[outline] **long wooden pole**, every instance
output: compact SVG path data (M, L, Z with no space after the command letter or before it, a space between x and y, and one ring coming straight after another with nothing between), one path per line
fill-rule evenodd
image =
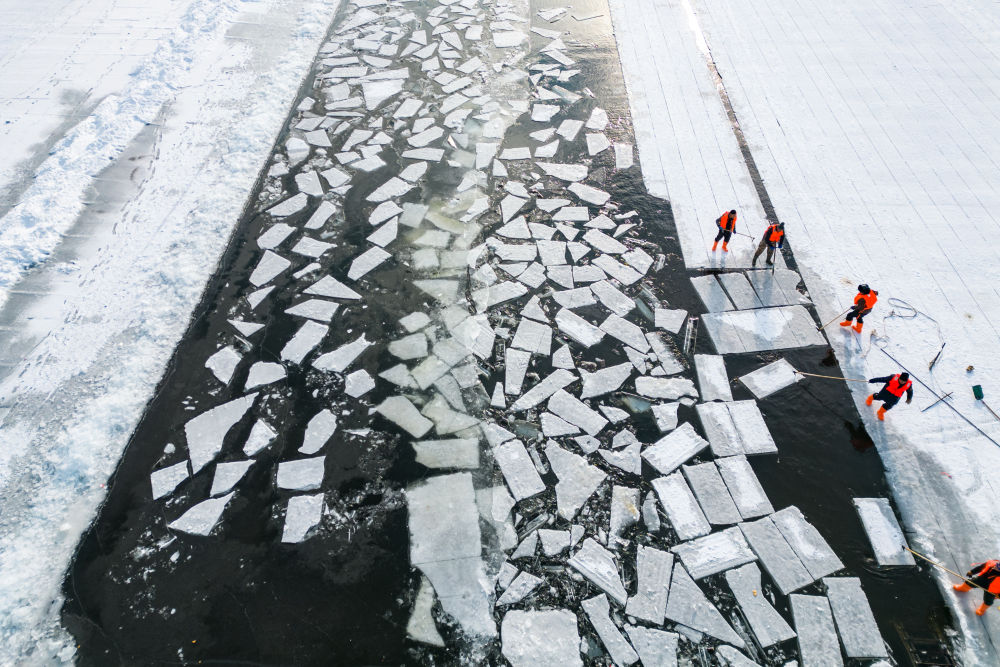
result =
M822 375L810 373L803 372L798 370L794 370L795 374L799 375L829 379L849 381L863 383L867 383L867 381L863 380L847 378L835 376Z
M989 592L985 587L979 585L960 574L935 561L928 557L905 546L903 547L912 554L937 567L959 578L969 585L976 588Z
M817 328L817 331L821 331L842 317L846 313L851 309L848 307L834 318L825 324Z

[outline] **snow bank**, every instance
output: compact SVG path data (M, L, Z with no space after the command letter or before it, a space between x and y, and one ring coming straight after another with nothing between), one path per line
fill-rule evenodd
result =
M51 253L82 209L81 195L94 175L123 152L146 122L161 119L151 172L112 225L100 226L84 243L75 262L40 268L60 276L60 290L38 297L21 319L35 329L40 341L0 385L0 403L6 411L0 435L0 639L0 663L51 662L55 653L67 660L73 651L58 624L61 582L73 550L104 495L103 486L116 463L224 247L337 6L339 0L274 0L269 3L197 0L189 5L174 36L138 68L120 94L106 99L56 146L21 203L1 221L0 301L26 269Z

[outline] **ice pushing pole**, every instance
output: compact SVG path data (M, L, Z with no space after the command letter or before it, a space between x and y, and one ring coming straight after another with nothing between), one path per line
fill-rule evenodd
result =
M975 587L988 592L988 589L985 588L968 579L964 576L954 571L926 556L906 546L903 547L912 554L937 567L961 579L970 586Z
M882 352L901 368L908 373L910 377L918 382L934 396L939 399L944 397L939 396L933 389L917 377L904 366L883 348L877 347ZM989 435L951 404L946 401L941 402L947 406L981 434L996 445L1000 446L999 442Z
M867 383L867 380L863 380L847 378L835 376L822 375L804 372L797 370L792 371L798 375L838 380L849 381L863 383Z
M848 307L834 318L822 326L817 328L817 331L821 331L839 319L851 309Z

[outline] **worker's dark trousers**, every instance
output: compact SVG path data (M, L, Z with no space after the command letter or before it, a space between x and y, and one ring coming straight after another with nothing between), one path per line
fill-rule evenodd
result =
M755 265L758 258L764 252L765 248L767 249L766 261L769 265L773 263L773 258L776 246L770 243L766 239L762 239L757 248L752 260L752 265Z
M883 388L882 390L874 394L874 400L883 401L883 408L887 411L891 409L899 402L900 398L890 393L887 389Z
M847 314L845 320L849 322L856 318L858 323L863 323L863 319L867 314L871 312L871 309L861 309L860 310L858 306L854 306Z
M983 576L969 577L967 573L967 578L972 582L985 589L989 587L995 577L991 576ZM995 595L985 590L983 592L983 603L988 606L992 605L996 597Z
M715 243L718 243L719 241L724 239L724 243L727 244L730 240L732 235L732 231L725 230L719 227L719 231L715 239Z

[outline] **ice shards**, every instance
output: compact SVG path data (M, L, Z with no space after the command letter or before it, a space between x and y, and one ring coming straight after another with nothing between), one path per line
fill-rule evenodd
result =
M362 297L356 292L339 281L329 276L325 276L305 290L304 294L349 300L358 300Z
M520 602L542 583L543 580L527 572L521 572L516 577L509 585L501 596L496 601L495 606L499 607Z
M432 613L434 601L434 591L426 577L421 577L421 582L410 618L407 625L407 635L416 641L439 647L444 647L445 643L436 627Z
M284 367L280 364L272 362L256 362L250 368L247 379L245 389L249 390L275 382L284 379L286 375Z
M897 565L915 565L913 557L907 550L907 544L888 500L883 498L855 498L853 502L878 562L880 566Z
M372 343L366 340L364 333L359 338L319 357L312 362L313 367L319 370L334 372L342 372L348 368Z
M557 506L559 515L567 520L571 520L606 478L607 474L599 468L588 463L585 458L564 449L553 441L549 441L545 448L546 457L554 473L559 480L556 486Z
M241 420L253 403L258 394L254 393L216 407L188 421L185 427L185 434L192 466L192 472L195 474L220 453L225 436L235 424Z
M282 537L281 542L286 543L297 543L303 541L311 530L321 522L323 507L323 493L318 494L295 496L289 499L286 511Z

